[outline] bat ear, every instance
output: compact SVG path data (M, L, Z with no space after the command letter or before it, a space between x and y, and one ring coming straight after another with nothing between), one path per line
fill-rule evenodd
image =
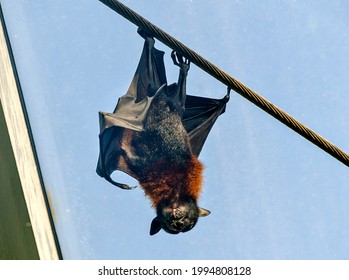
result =
M152 220L151 224L150 233L151 236L154 235L160 231L162 227L161 224L160 220L156 217Z
M199 217L203 217L208 216L211 212L210 211L203 208L199 207L199 211L198 215Z

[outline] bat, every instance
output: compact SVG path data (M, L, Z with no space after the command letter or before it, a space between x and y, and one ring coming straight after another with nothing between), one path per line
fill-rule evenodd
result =
M197 159L200 153L208 135L217 118L225 111L226 104L229 99L229 92L223 99L215 99L197 96L186 95L186 78L191 63L181 55L173 51L171 55L174 64L180 68L178 82L168 85L163 58L164 52L154 48L155 40L141 29L137 31L145 40L140 60L130 86L126 94L119 98L113 113L99 112L100 130L99 138L100 142L100 152L97 167L97 174L116 186L123 189L134 189L134 187L114 181L110 175L115 171L121 171L136 179L156 210L156 217L152 220L150 228L150 235L154 235L162 229L169 233L174 234L191 230L197 222L199 217L209 216L210 211L200 207L197 204L202 187L204 165Z

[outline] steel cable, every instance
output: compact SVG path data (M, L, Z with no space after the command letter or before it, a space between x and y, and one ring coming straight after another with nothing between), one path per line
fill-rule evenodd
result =
M143 28L147 33L190 60L190 62L194 64L224 84L229 88L238 93L281 122L341 162L349 167L349 155L306 126L301 123L291 116L277 107L261 96L204 58L153 24L117 0L98 0L100 1L139 27Z

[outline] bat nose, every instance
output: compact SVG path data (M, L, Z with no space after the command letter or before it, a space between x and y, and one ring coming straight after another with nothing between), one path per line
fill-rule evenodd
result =
M183 215L182 211L177 208L176 208L172 210L172 217L173 217L177 219L183 217Z

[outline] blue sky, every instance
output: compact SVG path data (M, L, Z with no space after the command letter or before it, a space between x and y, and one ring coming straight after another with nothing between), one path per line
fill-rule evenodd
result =
M96 0L29 1L23 0L13 1L1 0L2 5L32 126L45 183L49 196L64 258L69 259L349 259L349 227L347 214L349 210L348 168L240 96L233 93L225 114L218 120L205 145L200 158L205 165L205 187L199 205L212 211L211 215L201 219L192 231L174 236L162 232L152 237L148 236L150 223L155 214L140 188L133 191L122 191L105 182L95 172L98 155L98 111L112 112L118 97L126 92L138 62L143 44L135 26ZM124 0L125 4L194 50L345 151L349 151L347 122L349 118L348 78L349 68L349 4L345 1L236 1L226 0L214 1L202 0L128 1ZM188 94L220 98L225 95L226 87L192 64L188 78ZM169 83L176 81L178 69L170 62L170 49L158 42L156 46L166 52L165 60Z

